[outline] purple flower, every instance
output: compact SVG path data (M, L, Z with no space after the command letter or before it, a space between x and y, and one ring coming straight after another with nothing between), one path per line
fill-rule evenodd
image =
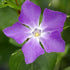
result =
M26 0L22 6L21 13L19 17L19 22L17 22L12 26L5 29L3 31L5 35L14 39L17 43L22 44L27 38L31 38L23 45L22 50L25 57L25 61L27 65L28 64L34 62L37 57L43 54L44 54L44 50L47 52L49 53L52 52L64 52L65 48L65 43L63 39L62 41L61 34L61 33L63 30L64 23L66 19L66 14L56 11L50 10L46 8L44 11L43 15L43 19L40 25L39 24L39 19L41 12L41 11L40 7L31 2L27 0L27 2ZM41 47L40 45L40 41L43 45L44 46L44 49ZM23 24L27 25L31 28L30 29L24 26Z

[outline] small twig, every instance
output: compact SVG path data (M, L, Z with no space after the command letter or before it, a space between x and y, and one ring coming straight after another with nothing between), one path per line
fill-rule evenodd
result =
M19 1L15 0L17 6L19 6L18 2ZM18 10L18 14L22 13L20 12L22 11Z
M19 5L17 0L15 0L17 7Z

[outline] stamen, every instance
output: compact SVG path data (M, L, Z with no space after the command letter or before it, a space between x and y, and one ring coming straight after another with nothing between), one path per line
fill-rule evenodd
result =
M32 33L35 37L39 37L41 34L41 30L37 28L36 27Z
M35 33L35 35L37 38L40 34L39 33Z

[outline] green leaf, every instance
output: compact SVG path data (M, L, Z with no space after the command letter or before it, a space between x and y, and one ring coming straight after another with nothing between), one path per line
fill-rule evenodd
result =
M57 57L56 53L45 53L45 54L41 56L37 59L35 63L37 63L35 64L40 66L39 67L38 69L37 66L36 67L37 69L34 70L53 70L55 66Z
M10 38L9 41L10 43L18 47L22 47L22 44L18 44L14 39Z
M0 32L0 67L2 63L3 64L5 65L6 63L8 65L9 58L11 54L12 53L16 50L19 48L17 48L13 45L9 43L8 39L1 30Z
M21 0L19 1L17 1L18 2L18 6L16 3L16 1L16 0L7 0L8 6L17 10L21 9L21 4L19 4Z
M8 6L17 10L20 10L21 8L22 3L23 5L24 0L0 0L0 8L2 8ZM16 1L17 1L17 2L16 3Z
M64 30L63 29L62 36L63 40L67 43L65 44L70 44L70 27L68 28Z
M70 70L70 67L68 67L63 70Z
M10 69L11 70L53 70L56 62L57 57L56 53L45 53L45 54L40 56L36 59L34 63L30 64L26 64L24 58L24 56L21 50L19 50L17 51L11 55L9 63Z
M10 70L28 70L30 67L30 65L26 65L24 60L24 56L21 50L19 50L17 51L11 55L9 64L10 66Z
M8 6L7 1L5 0L0 0L0 8L2 8Z
M0 11L0 30L2 30L7 27L11 26L18 21L18 16L15 10L12 9L8 7L4 8L1 8Z
M22 44L18 44L14 39L10 38L9 41L10 43L18 47L22 47L29 39L26 39Z

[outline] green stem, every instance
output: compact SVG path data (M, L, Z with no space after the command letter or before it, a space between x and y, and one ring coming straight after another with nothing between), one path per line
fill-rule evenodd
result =
M31 70L33 70L33 62L31 65Z

